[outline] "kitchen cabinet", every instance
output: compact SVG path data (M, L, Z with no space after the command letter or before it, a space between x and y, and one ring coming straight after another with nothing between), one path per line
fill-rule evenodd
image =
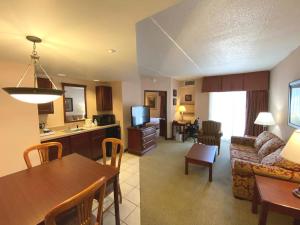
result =
M102 142L105 138L106 137L105 132L105 130L99 130L91 132L90 139L91 137L91 158L94 160L96 160L102 157Z
M61 143L63 148L62 155L63 156L71 154L72 152L71 150L69 137L61 137L63 138L59 138L51 140L50 142L59 142ZM55 147L51 147L49 151L49 160L52 160L57 159L57 148Z
M63 147L63 156L68 155L72 153L77 153L90 159L97 160L102 157L102 141L106 138L111 137L120 138L120 127L118 126L108 128L95 130L76 134L72 134L69 136L53 139L47 141L43 141L42 143L49 142L60 142ZM57 158L57 148L53 147L49 152L49 160L53 160ZM107 155L110 156L110 149L107 150Z
M38 104L38 114L52 114L54 113L54 109L53 102L49 102L49 103L42 104ZM52 88L52 85L49 79L43 78L37 78L37 83L39 88Z
M112 88L108 86L97 86L96 89L96 96L97 110L100 111L110 111L113 109L112 96Z
M77 153L88 158L92 158L91 148L90 137L90 133L88 132L86 133L82 133L70 136L70 145L73 153Z

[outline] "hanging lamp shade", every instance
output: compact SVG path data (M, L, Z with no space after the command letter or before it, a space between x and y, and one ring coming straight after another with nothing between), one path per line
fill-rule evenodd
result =
M64 91L58 90L45 70L42 66L39 61L39 57L36 51L36 43L40 43L42 41L40 38L33 36L26 36L27 40L33 42L33 51L31 55L31 60L24 73L18 83L16 87L6 87L2 89L7 92L10 96L20 101L28 103L37 104L41 104L51 102L57 99L63 95ZM49 80L54 88L55 89L49 88L37 88L37 68L41 68L40 69ZM31 66L35 67L34 68L34 87L22 87L20 86L23 80L27 75L28 71Z

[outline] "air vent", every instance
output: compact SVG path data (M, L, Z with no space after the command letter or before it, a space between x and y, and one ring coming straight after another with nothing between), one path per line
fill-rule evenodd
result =
M191 80L187 81L184 81L184 86L191 86L195 85L195 81Z

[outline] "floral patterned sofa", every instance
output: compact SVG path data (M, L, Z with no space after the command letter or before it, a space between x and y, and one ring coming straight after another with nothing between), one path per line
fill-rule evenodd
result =
M300 183L300 165L291 162L284 159L279 155L285 143L280 138L268 131L264 131L257 137L239 137L235 136L231 137L230 153L232 170L233 184L233 193L235 197L243 199L252 200L254 184L254 175L260 175L298 182Z

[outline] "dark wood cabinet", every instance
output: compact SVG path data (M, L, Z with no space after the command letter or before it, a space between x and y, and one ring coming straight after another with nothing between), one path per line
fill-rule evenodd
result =
M91 158L94 160L96 160L102 157L102 142L105 138L105 130L99 130L91 132L90 139L91 137Z
M129 128L128 129L128 152L138 155L142 155L148 151L156 147L156 131L155 127L151 127L137 128L131 127Z
M63 156L71 154L72 152L71 150L69 137L64 137L60 138L54 139L50 141L45 141L48 142L59 142L61 143L63 148L62 155ZM49 152L49 159L52 160L57 159L57 149L56 147L52 147Z
M82 133L75 135L70 136L70 145L73 153L77 153L88 158L92 158L90 138L90 133L88 132L86 133Z
M53 102L49 102L51 103L39 104L38 105L38 114L52 114L54 113L54 109ZM37 78L37 83L39 88L52 88L52 85L49 79L43 78Z
M43 141L43 143L48 142L60 142L63 146L63 156L68 155L72 153L77 153L90 159L97 160L102 157L102 142L105 138L110 137L120 138L120 127L118 126L108 128L96 130L82 133L74 134L66 137L58 138L46 141ZM49 160L53 160L57 158L57 148L53 147L49 153ZM110 155L109 149L107 154Z
M96 89L96 96L97 110L100 111L109 111L113 109L112 96L112 88L109 86L97 86Z

